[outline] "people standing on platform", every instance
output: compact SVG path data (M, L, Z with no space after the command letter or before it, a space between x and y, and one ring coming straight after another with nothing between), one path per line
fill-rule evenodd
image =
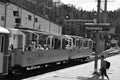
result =
M106 69L107 71L106 64L107 64L105 58L103 54L101 57L101 66L100 70L102 78L102 80L104 80L104 76L106 76L108 80L109 80L109 78L107 74L107 73Z

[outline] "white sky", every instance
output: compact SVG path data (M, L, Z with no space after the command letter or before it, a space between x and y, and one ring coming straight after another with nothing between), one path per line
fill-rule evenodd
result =
M87 10L89 11L95 9L93 10L97 10L97 0L62 0L60 1L66 4L70 4L68 3L75 5L78 9L78 7L82 7L82 9ZM107 5L107 10L115 10L119 8L120 8L120 0L108 0L108 5L107 3L108 7ZM102 6L102 9L104 7L103 4L104 4L104 0L100 0L103 2L101 2Z

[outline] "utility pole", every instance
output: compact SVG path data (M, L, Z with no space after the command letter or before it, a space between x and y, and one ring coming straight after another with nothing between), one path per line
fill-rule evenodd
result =
M105 0L104 9L104 23L108 22L107 21L107 0Z
M105 3L104 3L104 23L107 23L107 0L105 0ZM103 62L104 62L104 58L101 57L101 69L103 65ZM104 80L104 76L102 76L102 80ZM104 45L105 47L106 45ZM105 39L104 39L105 40ZM106 42L106 41L105 41ZM106 43L105 43L106 44Z
M99 48L99 31L96 31L96 40L95 38L96 42L95 55L95 59L94 70L94 74L95 74L99 73L97 72L98 68L98 60ZM97 7L97 24L101 23L100 22L100 8L101 0L98 0L97 4L98 2Z

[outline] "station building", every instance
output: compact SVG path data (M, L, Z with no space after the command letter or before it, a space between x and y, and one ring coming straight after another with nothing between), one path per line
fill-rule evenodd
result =
M6 2L4 0L0 0L0 26L3 26L4 27L5 15L5 6Z
M17 27L20 28L27 28L37 30L43 31L53 34L61 34L62 28L63 27L55 23L50 21L46 18L40 15L36 15L36 13L31 11L29 11L31 10L21 6L19 6L14 3L10 2L9 3L5 3L4 0L0 0L0 18L1 16L0 25L3 26L4 26L5 18L6 16L6 26L4 27L13 28ZM6 9L6 13L5 11Z
M21 5L18 5L10 1L6 0L0 0L0 26L2 26L9 29L11 33L10 38L10 45L13 44L14 48L20 48L24 49L25 47L26 46L27 46L32 43L34 43L34 47L35 46L39 45L39 40L40 42L39 37L43 34L50 34L61 35L62 31L62 26L59 25L49 20L49 19L37 14L33 11L32 11L29 9Z

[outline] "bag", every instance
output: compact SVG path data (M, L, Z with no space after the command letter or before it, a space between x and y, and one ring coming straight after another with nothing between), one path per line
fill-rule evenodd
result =
M105 60L106 64L106 69L109 69L110 67L110 62L106 61Z

